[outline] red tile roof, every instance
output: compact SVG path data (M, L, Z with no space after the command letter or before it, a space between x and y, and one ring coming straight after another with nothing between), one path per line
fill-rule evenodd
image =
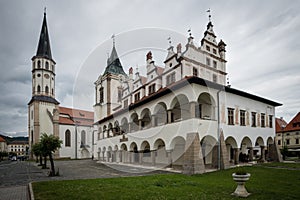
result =
M0 142L6 142L6 140L2 137L0 135Z
M289 122L284 130L285 132L288 131L299 131L300 129L300 112Z
M94 121L94 113L89 111L82 110L70 108L63 107L59 107L59 109L60 115L68 115L66 116L60 116L59 118L59 123L61 124L76 125L74 124L85 126L92 126Z
M283 132L282 126L283 128L286 127L287 123L284 119L280 118L276 118L275 122L276 124L276 128L275 126L276 133Z

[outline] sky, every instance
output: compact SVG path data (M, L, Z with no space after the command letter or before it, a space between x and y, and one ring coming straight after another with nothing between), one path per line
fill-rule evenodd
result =
M115 35L116 47L125 71L130 67L137 68L142 74L145 66L145 54L151 49L155 63L162 66L169 44L167 38L171 37L172 45L176 46L179 42L185 45L188 35L187 31L191 29L195 44L198 46L208 23L208 16L207 9L211 10L211 18L218 41L222 39L227 45L226 50L227 70L230 83L233 88L239 89L284 104L276 109L276 117L282 117L288 122L299 112L300 104L300 94L299 90L300 76L300 2L289 0L270 0L266 1L254 0L250 1L240 0L213 1L189 0L179 2L170 0L162 1L156 0L140 1L136 0L128 1L115 0L107 1L90 0L66 1L53 0L49 1L32 0L18 1L0 0L0 134L12 136L22 136L27 135L27 104L31 98L31 58L35 55L42 23L44 7L47 8L47 20L53 58L56 62L56 98L62 106L93 110L94 98L94 83L98 77L105 70L107 55L112 49L112 42L111 35Z

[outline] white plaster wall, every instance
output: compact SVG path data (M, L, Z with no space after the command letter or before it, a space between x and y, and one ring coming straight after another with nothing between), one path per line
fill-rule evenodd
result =
M53 109L55 108L55 105L48 103L44 102L40 102L39 105L39 114L40 120L39 118L40 124L40 131L41 135L43 133L49 134L47 135L53 134L53 125L52 121L49 116L47 112L47 108L50 112L51 113L53 113Z

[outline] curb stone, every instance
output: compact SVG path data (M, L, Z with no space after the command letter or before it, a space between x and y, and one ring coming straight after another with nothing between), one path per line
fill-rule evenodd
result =
M34 195L32 187L32 183L31 181L28 185L28 191L29 195L27 196L29 196L29 200L34 200Z

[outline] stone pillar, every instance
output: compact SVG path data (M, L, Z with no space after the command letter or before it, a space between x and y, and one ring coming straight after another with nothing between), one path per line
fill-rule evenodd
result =
M205 168L203 158L202 152L200 144L200 141L198 133L188 133L187 136L185 147L185 152L183 156L183 174L188 174L188 175L200 173L204 173L205 172Z
M172 151L174 150L166 150L168 161L168 165L167 166L171 168L172 168Z
M128 153L129 163L132 163L132 158L133 154L130 150Z
M119 150L118 152L119 156L118 154L119 158L119 162L122 163L123 161L123 150Z
M139 124L138 130L142 130L142 119L140 119L138 120Z
M155 127L156 125L155 120L156 122L156 115L154 114L152 115L151 116L151 127Z
M142 151L138 153L139 155L139 164L142 165L143 163L143 152Z
M128 124L128 132L131 133L132 122L131 122L129 123Z
M249 147L249 161L253 161L253 157L254 155L253 151L253 147Z
M102 154L102 161L106 162L105 161L105 151L103 151Z
M234 148L234 164L239 164L239 152L240 154L239 150L240 152L239 148Z
M155 166L156 164L156 151L151 151L151 155L152 165Z
M265 158L265 146L261 146L261 156L260 160L261 162L265 162L266 161Z
M195 118L196 116L195 110L196 106L196 102L190 102L190 110L191 118Z
M167 123L171 123L172 114L172 110L170 109L171 110L167 110Z

